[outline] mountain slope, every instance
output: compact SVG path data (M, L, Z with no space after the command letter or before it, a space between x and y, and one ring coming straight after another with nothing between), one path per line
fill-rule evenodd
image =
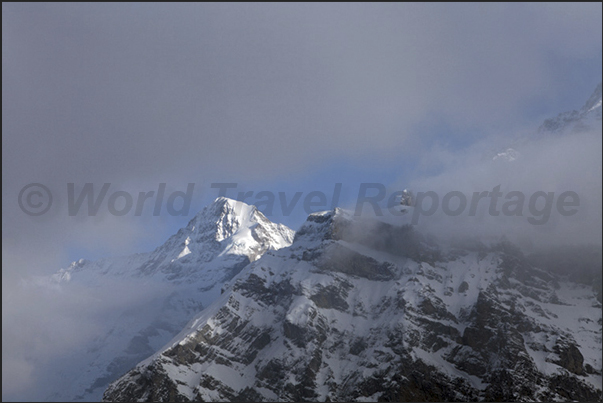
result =
M229 281L219 299L201 313L165 348L146 360L110 386L102 397L107 401L211 401L392 400L396 401L453 400L601 400L601 307L591 287L574 283L530 265L516 248L505 242L492 247L476 245L462 249L440 249L408 226L396 227L384 223L356 219L341 209L310 215L290 247L267 253Z
M144 296L135 306L115 307L104 321L103 331L85 351L75 351L61 363L63 381L49 400L99 400L107 385L142 360L155 352L176 335L197 312L210 304L219 296L222 284L232 278L244 267L267 251L289 246L295 233L284 225L272 223L254 207L225 198L218 198L196 216L183 228L152 252L117 258L102 259L94 262L83 260L73 263L69 268L60 270L52 277L52 282L61 289L82 286L96 288L109 297L117 296L119 290L126 293L138 293Z

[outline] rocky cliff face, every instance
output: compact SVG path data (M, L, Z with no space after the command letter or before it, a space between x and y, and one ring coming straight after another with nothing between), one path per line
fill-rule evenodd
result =
M223 287L221 296L209 307L201 311L173 341L110 385L104 395L104 401L289 401L316 400L460 401L601 400L601 307L591 287L572 282L531 265L518 249L506 242L490 247L478 245L461 249L438 247L408 226L399 227L354 218L343 210L311 214L290 247L268 252L244 268Z

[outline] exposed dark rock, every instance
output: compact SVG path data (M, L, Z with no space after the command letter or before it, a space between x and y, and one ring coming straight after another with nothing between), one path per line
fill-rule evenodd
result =
M463 293L467 291L469 288L468 282L464 281L459 285L458 290L459 293Z
M338 244L333 244L327 248L322 257L316 264L321 270L338 272L350 275L366 278L370 280L381 281L393 279L395 267L389 263L379 262L374 259L360 254Z
M329 309L335 309L343 311L347 310L349 306L345 299L347 296L347 292L346 287L344 283L339 286L335 286L321 287L318 292L309 298L320 308Z
M564 341L563 343L557 344L553 347L553 351L559 356L559 360L554 361L554 362L570 371L578 375L583 375L585 372L583 364L584 364L584 358L580 351L576 346L576 345L570 342Z

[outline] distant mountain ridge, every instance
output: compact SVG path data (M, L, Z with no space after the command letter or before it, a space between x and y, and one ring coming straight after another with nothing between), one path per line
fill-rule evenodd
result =
M559 114L554 118L546 119L539 129L539 133L551 133L558 134L576 132L580 132L596 128L597 123L600 127L602 116L602 84L599 83L592 94L581 109L564 112Z
M523 147L530 142L551 136L560 136L591 131L602 131L602 85L600 82L580 110L575 110L559 113L556 117L547 119L541 124L537 131L528 135L524 135L513 142L497 150L493 150L487 156L488 159L510 162L512 162L522 157Z

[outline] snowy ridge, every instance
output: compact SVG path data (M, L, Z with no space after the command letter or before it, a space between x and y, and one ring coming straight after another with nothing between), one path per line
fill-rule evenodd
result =
M201 312L172 342L109 387L103 396L106 401L154 400L285 401L448 400L596 400L601 398L601 306L590 287L571 283L532 266L508 243L472 249L441 249L427 241L409 226L395 227L382 222L358 221L341 209L311 215L298 232L291 246L262 256L234 278L211 306Z

